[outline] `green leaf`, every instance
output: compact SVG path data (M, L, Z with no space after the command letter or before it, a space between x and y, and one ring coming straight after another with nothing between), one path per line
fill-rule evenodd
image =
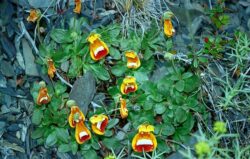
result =
M71 150L73 154L76 154L78 150L78 145L75 141L71 143Z
M68 143L70 137L69 134L68 129L62 128L56 128L56 130L57 138L62 141L66 143Z
M68 43L73 41L73 39L70 34L71 34L71 32L67 30L61 29L53 29L50 34L51 38L58 43Z
M110 50L110 54L113 58L117 60L121 59L121 55L119 51L120 50L115 49L117 48L111 47Z
M186 79L191 77L191 76L194 74L190 72L186 72L182 75L182 79Z
M104 66L100 65L96 64L98 65L90 65L90 67L93 71L96 77L98 77L100 79L105 81L110 79L110 77L109 73L105 68Z
M185 79L185 84L184 91L188 93L193 91L199 87L200 85L200 80L198 76L194 75L192 77Z
M153 55L153 51L149 48L147 48L144 53L144 58L145 60L149 60Z
M58 147L58 151L63 153L71 151L71 145L69 144L62 144Z
M187 132L190 132L192 129L194 125L194 121L195 122L193 117L191 113L190 112L187 116L187 120L183 123L183 127L186 131L187 129Z
M39 109L35 109L32 116L32 123L36 125L39 125L41 123L43 116L43 111Z
M96 151L95 151L91 149L92 150L85 151L83 154L84 158L89 159L98 159L98 157Z
M83 67L82 62L82 61L80 57L74 56L71 58L71 64L69 68L68 75L71 77L75 77L77 76L81 73L82 69L82 65Z
M108 91L109 95L114 96L118 96L116 95L120 94L120 91L117 86L112 86L108 88Z
M54 132L50 133L48 137L47 136L45 144L50 147L57 143L57 138L55 130Z
M178 80L180 81L176 82L175 87L179 92L182 92L183 91L185 86L185 82L182 80Z
M136 71L134 74L135 79L136 77L137 82L141 83L145 81L148 81L149 79L147 75L146 71L142 71L144 70L140 71Z
M99 150L100 148L100 147L98 143L99 142L96 142L93 138L91 141L91 147L96 150Z
M118 118L114 118L110 120L107 126L107 129L110 129L114 127L119 123L119 119Z
M177 110L175 112L175 117L176 121L180 123L184 122L187 118L187 114L185 110L181 108L177 108Z
M118 139L114 138L106 138L102 141L103 143L107 148L111 150L111 149L115 150L114 149L119 147L120 144L119 143Z
M165 107L164 103L158 103L155 105L155 109L154 109L157 114L163 114L166 110L166 105Z
M162 128L162 134L168 136L173 135L175 133L175 129L173 125L171 124L164 124Z
M161 138L158 138L157 141L157 146L158 144L157 148L159 152L157 153L165 152L166 153L170 153L171 152L171 148L169 147L165 141L166 140L162 140Z
M38 127L38 129L37 127L35 131L32 131L31 136L32 139L37 139L43 136L44 132L45 131L43 127Z
M107 137L111 137L113 135L113 131L108 129L107 131L106 129L104 136Z
M126 64L122 63L120 63L116 65L111 68L112 75L113 73L114 75L119 77L123 75L126 71L127 69Z
M57 96L61 95L62 94L67 90L67 86L62 84L62 82L57 82L54 87L55 87L55 92Z

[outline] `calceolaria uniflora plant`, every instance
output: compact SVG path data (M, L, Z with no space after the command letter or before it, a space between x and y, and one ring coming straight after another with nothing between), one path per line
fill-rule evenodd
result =
M120 25L114 24L88 32L80 28L88 22L84 19L77 20L73 18L68 24L69 28L57 29L53 29L50 34L51 40L40 45L40 53L43 58L48 60L40 61L36 61L42 65L43 73L50 77L52 84L42 84L34 83L33 88L31 91L35 101L39 99L35 106L32 121L36 125L36 129L32 134L32 138L37 139L39 144L43 144L47 147L57 147L59 152L66 152L79 153L87 158L111 158L123 150L122 156L140 156L144 155L159 158L179 147L178 145L167 143L167 139L170 138L178 142L183 142L188 140L193 129L195 121L194 114L200 113L206 120L204 105L199 101L200 93L200 79L190 67L182 64L174 59L166 59L154 53L172 50L171 45L166 45L172 43L171 36L166 35L164 31L152 26L143 37L139 37L132 30L128 29L128 37L124 39L122 34ZM78 103L73 101L69 98L72 83L81 76L85 76L86 72L90 72L95 78L97 86L97 90L96 94L100 93L104 94L104 99L100 106L93 109L90 106L85 113ZM60 74L64 76L64 80L58 78ZM62 67L65 63L69 65L69 68ZM161 66L158 74L156 70Z

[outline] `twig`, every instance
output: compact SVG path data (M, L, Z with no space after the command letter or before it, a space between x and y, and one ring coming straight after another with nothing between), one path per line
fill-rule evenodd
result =
M22 33L20 37L18 37L18 39L22 39L20 38L24 35L28 41L29 41L32 46L34 50L36 55L40 58L41 58L41 59L44 63L46 62L44 58L39 54L39 51L36 46L35 42L31 37L27 30L26 29L24 24L22 20L20 23L20 25ZM56 75L61 81L62 82L72 88L73 86L65 80L63 79L65 78L61 77L61 76L56 70Z

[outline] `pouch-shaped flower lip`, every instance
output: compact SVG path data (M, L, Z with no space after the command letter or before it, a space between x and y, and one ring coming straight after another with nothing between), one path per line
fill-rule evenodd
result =
M165 19L164 22L164 32L167 37L172 37L175 32L175 28L174 30L171 20L172 19Z
M75 134L75 138L77 142L77 143L82 144L91 138L91 133L88 129L84 124L84 122L85 121L81 120L77 123L76 124Z
M136 83L136 79L135 78L131 76L126 76L128 77L125 77L121 85L120 89L122 94L127 94L133 92L135 92L136 91L138 87Z
M120 114L122 119L123 119L127 118L128 114L128 109L126 107L126 100L122 98L120 98L120 107L121 105L120 110Z
M157 145L157 141L155 135L150 132L138 132L135 136L132 141L132 147L134 151L139 152L152 152L155 148L156 150Z
M47 104L49 103L51 99L48 93L47 87L45 86L41 86L39 90L38 97L37 98L37 102L36 102L38 105Z
M166 11L168 12L165 12L163 16L164 22L164 32L167 37L172 37L175 32L175 28L174 30L171 20L171 18L175 15L170 11Z
M31 9L30 12L29 16L27 17L27 21L30 22L34 22L39 18L41 13L40 14L40 10L36 9L38 10L34 9Z
M48 65L48 74L50 78L53 78L54 76L55 71L56 73L56 67L55 69L54 63L52 59L48 59L47 61Z
M70 127L74 128L78 122L79 123L81 120L85 121L85 117L84 115L78 106L72 106L71 109L70 116L69 114L68 120Z
M81 0L75 0L75 7L73 11L74 11L74 12L79 14L81 11Z
M128 68L132 68L136 69L136 68L140 67L141 63L140 64L140 60L138 56L135 51L129 50L131 51L127 51L126 50L125 55L127 59L127 66Z
M91 125L92 129L94 132L95 133L99 135L103 135L105 133L105 129L108 123L108 117L105 115L101 114L99 115L95 115L90 118L90 121L92 125L92 127Z
M92 35L91 33L87 39L88 40L90 44L89 49L90 47L90 54L92 59L96 61L101 59L105 57L109 53L109 49L106 44L107 43L105 43L99 38L101 37L100 34L92 33Z

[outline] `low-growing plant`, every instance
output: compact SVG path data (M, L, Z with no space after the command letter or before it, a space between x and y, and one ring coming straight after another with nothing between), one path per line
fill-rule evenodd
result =
M217 159L224 158L229 159L233 158L238 159L245 159L249 157L249 153L248 152L250 148L250 146L247 146L241 149L238 143L237 135L235 134L231 134L227 133L226 123L219 121L215 122L213 129L215 131L210 135L209 135L203 131L201 127L199 125L199 134L194 136L197 138L197 142L194 147L194 150L189 147L184 151L180 151L181 153L185 158L192 159L198 158L199 159ZM222 140L223 140L228 138L235 138L232 149L227 148L226 145L221 146Z
M210 10L208 10L208 14L209 14L211 20L216 27L216 28L220 29L224 26L228 24L230 20L230 17L224 13L225 11L225 9L224 4L223 6L225 0L217 0L217 5L215 6Z
M32 134L32 138L36 139L40 144L44 144L48 147L57 146L60 152L67 152L80 153L87 158L97 158L107 156L112 151L114 156L124 148L125 153L128 157L132 154L139 157L141 153L131 152L132 146L131 142L137 131L138 126L147 123L153 125L154 129L152 133L157 139L157 148L150 158L157 158L171 152L171 147L179 147L175 145L170 145L166 143L166 139L171 137L175 141L183 142L187 140L194 128L195 121L193 114L197 113L201 114L205 114L205 106L199 101L200 95L200 78L188 67L178 62L178 59L169 59L165 60L159 53L171 50L171 40L165 38L163 32L159 32L157 28L153 27L142 37L138 37L132 30L128 30L128 37L124 40L121 30L121 26L117 24L113 24L94 30L91 33L81 28L88 22L84 19L77 20L73 18L66 27L62 26L63 29L54 28L50 33L50 41L42 43L39 49L42 59L51 59L54 63L56 69L56 73L61 74L67 84L58 81L57 77L51 77L52 85L47 86L50 99L49 104L35 105L32 121L36 126L36 130ZM90 128L89 119L96 114L104 114L110 119L103 135L92 134L91 139L79 145L75 140L74 134L74 130L69 127L67 119L70 113L70 107L66 105L66 101L69 100L69 93L71 85L77 77L84 76L87 71L92 73L95 77L97 81L98 92L104 93L106 98L100 106L93 109L89 108L86 113L84 123L89 130ZM92 33L97 33L101 35L101 40L106 44L109 49L109 53L107 57L96 61L91 58L89 51L88 35L98 35ZM134 81L137 86L133 93L128 93L121 90L121 86L124 81L124 77L133 77ZM139 59L141 64L133 68L127 67L127 54L128 51ZM119 112L120 108L118 107L121 97L126 101L126 105L128 116L122 118ZM39 89L39 84L35 83L31 92L36 102ZM46 60L37 60L42 65L44 74L48 73L49 66ZM69 62L69 70L61 70L60 67L63 62ZM160 73L156 74L157 67L161 68ZM143 155L149 156L148 152Z

